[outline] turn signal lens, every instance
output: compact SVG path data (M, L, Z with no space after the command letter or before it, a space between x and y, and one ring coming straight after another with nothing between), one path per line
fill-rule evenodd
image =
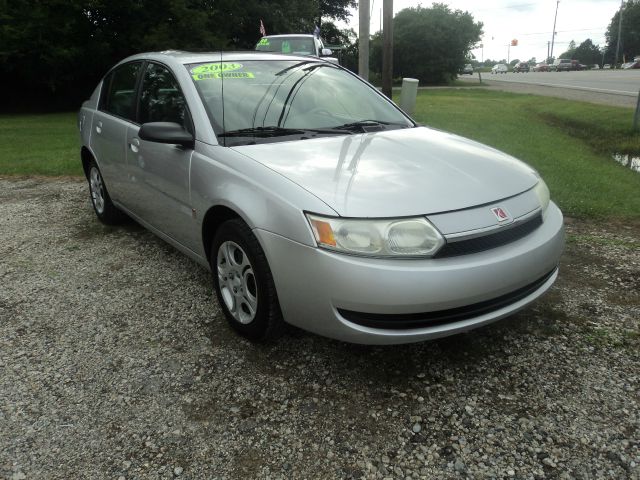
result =
M331 225L327 222L315 219L310 219L311 224L314 231L315 237L319 244L336 247L336 243L335 239Z

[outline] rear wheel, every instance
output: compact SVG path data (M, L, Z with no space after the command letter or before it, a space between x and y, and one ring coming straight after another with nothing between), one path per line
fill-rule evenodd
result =
M274 340L280 336L284 325L271 272L262 248L248 226L241 219L232 219L222 224L216 233L211 245L210 258L214 287L219 303L231 327L247 338L258 341Z
M88 171L88 178L91 202L97 217L103 223L109 225L117 224L122 222L125 216L112 202L105 185L100 171L95 161L91 160Z

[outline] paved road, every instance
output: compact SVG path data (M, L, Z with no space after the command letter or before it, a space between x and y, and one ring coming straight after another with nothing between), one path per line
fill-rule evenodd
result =
M636 107L638 91L640 87L640 69L629 71L611 71L551 72L511 73L496 75L486 73L482 74L483 82L487 84L489 89L525 94L540 95L613 106L632 108ZM478 75L471 76L460 76L459 79L473 85L478 83Z
M565 72L546 72L512 73L494 75L486 74L482 77L490 80L504 82L514 82L538 85L550 87L557 87L604 93L637 97L640 87L640 69L635 70L609 70Z

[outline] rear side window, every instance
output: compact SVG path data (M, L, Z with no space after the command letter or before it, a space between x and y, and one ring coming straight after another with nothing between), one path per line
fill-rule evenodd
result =
M180 89L177 81L171 72L161 64L149 63L144 72L140 97L139 119L141 124L149 122L174 122L182 125L185 129L190 130L190 122L185 98Z
M137 78L141 67L141 62L135 62L123 65L117 68L110 73L105 80L106 93L103 95L100 109L107 112L128 120L135 121L135 91Z

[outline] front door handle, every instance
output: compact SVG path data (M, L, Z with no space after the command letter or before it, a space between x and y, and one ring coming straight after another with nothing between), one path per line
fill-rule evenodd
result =
M139 140L137 138L133 138L129 144L130 148L134 153L138 153L140 144Z
M102 123L100 120L96 125L96 132L99 134L101 134L102 130Z

